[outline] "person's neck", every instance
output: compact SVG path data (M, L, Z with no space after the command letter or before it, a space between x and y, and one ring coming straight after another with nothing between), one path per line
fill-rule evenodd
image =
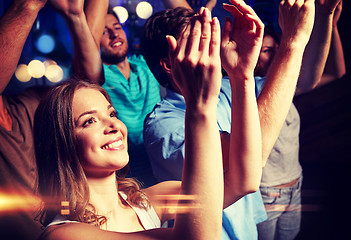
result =
M5 105L3 101L2 95L0 95L0 125L8 131L11 131L12 129L12 120L10 114L9 114Z
M103 215L107 214L117 207L121 205L120 197L118 193L118 189L116 175L115 173L107 177L101 178L87 178L90 194L90 202L95 208L98 214L102 214Z
M115 65L117 66L117 67L127 80L129 80L130 72L130 65L127 57L125 57L124 60L114 64ZM109 64L105 62L106 65L113 65L113 64Z

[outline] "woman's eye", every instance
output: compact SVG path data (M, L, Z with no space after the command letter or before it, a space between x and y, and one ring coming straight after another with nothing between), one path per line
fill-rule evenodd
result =
M110 117L116 117L117 119L117 115L116 111L114 111L110 113Z
M96 122L94 118L90 118L83 123L83 127L85 127L95 122Z

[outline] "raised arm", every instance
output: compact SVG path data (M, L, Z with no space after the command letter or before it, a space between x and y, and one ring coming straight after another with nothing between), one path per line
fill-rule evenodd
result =
M333 18L335 10L337 6L341 0L317 0L315 4L316 9L315 12L315 18L314 25L309 43L307 45L303 57L300 75L298 81L296 90L296 94L300 94L311 90L318 84L322 76L325 66L329 52L333 29Z
M0 71L0 95L4 91L15 71L25 43L34 22L39 12L44 6L46 4L46 0L14 0L1 18L0 21L0 60L1 64Z
M89 82L96 83L102 83L103 77L102 63L99 49L91 32L89 28L83 8L84 4L84 0L76 0L72 1L68 0L50 0L50 4L62 15L66 22L70 32L73 42L74 50L72 66L72 74L78 76L83 79L87 79Z
M171 36L167 37L170 47L170 59L173 77L186 101L185 128L185 160L184 164L181 190L182 194L196 196L194 203L196 207L186 214L176 216L175 227L176 235L181 239L187 236L188 239L220 239L221 231L223 200L223 171L220 140L217 124L216 111L221 81L221 67L219 51L220 47L220 27L217 18L211 20L211 15L209 9L201 8L199 12L199 16L194 18L183 33L178 42ZM184 235L185 231L189 231L188 235Z
M84 9L85 12L88 25L96 43L97 46L100 50L100 46L101 38L103 34L105 26L105 17L107 13L109 4L109 0L85 0Z
M232 92L231 121L231 134L221 133L225 170L225 205L228 206L245 194L257 191L260 183L262 171L262 155L261 132L255 93L254 69L258 59L262 43L264 26L250 6L246 5L243 1L236 0L231 2L235 5L224 4L223 7L234 16L234 26L228 17L225 21L222 34L221 53L222 65L228 74L231 85Z
M345 62L342 44L339 33L337 24L341 14L342 10L342 0L341 0L334 12L333 19L333 23L331 41L330 48L326 64L321 80L318 85L319 86L323 85L329 82L342 77L346 72Z
M315 9L314 4L314 0L285 0L280 3L279 10L279 21L282 31L281 43L269 70L267 75L265 84L257 100L262 134L262 147L264 165L275 143L286 117L292 103L292 99L294 95L299 74L303 55L306 46L309 40L313 26Z
M205 7L209 9L211 12L216 5L217 3L217 0L208 0L205 5Z

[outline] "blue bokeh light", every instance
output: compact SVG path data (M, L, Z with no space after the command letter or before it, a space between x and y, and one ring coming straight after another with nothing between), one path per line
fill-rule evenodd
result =
M55 42L54 38L50 35L46 34L42 34L37 40L36 42L36 46L38 50L42 53L47 54L53 51L55 47Z

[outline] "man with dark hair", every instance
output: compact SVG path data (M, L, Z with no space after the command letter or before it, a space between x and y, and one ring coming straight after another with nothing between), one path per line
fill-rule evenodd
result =
M144 141L155 176L159 180L181 179L182 175L182 165L184 157L184 126L185 106L184 99L172 78L172 70L169 63L166 35L172 35L177 39L191 15L190 11L183 9L174 9L155 14L147 21L145 28L146 40L143 41L145 59L161 84L166 87L166 96L154 109L146 119L144 127ZM278 136L291 104L299 74L303 53L311 33L314 20L314 4L313 0L307 0L301 6L299 1L283 1L281 7L286 13L281 21L283 35L281 47L277 53L274 66L270 70L266 83L257 101L262 132L262 147L263 151L262 162L252 164L262 168L265 164L269 154ZM226 19L223 28L221 48L222 65L228 74L230 78L238 80L245 75L253 76L255 64L253 55L254 51L249 47L258 43L251 40L252 35L245 35L245 30L250 30L250 25L239 25L237 20L234 27L229 19ZM259 192L247 195L223 211L223 230L222 238L239 239L253 239L257 238L256 224L264 220L266 216L261 197ZM230 116L231 94L235 94L227 78L223 78L219 99L217 113L218 126L221 134L224 167L234 160L228 147L228 140L236 135L230 128L230 122L235 116ZM253 10L242 1L238 0L231 0L237 7L224 5L225 9L232 13L235 19L247 18L254 19L256 15ZM261 177L253 171L238 169L237 174L251 174L252 178Z

